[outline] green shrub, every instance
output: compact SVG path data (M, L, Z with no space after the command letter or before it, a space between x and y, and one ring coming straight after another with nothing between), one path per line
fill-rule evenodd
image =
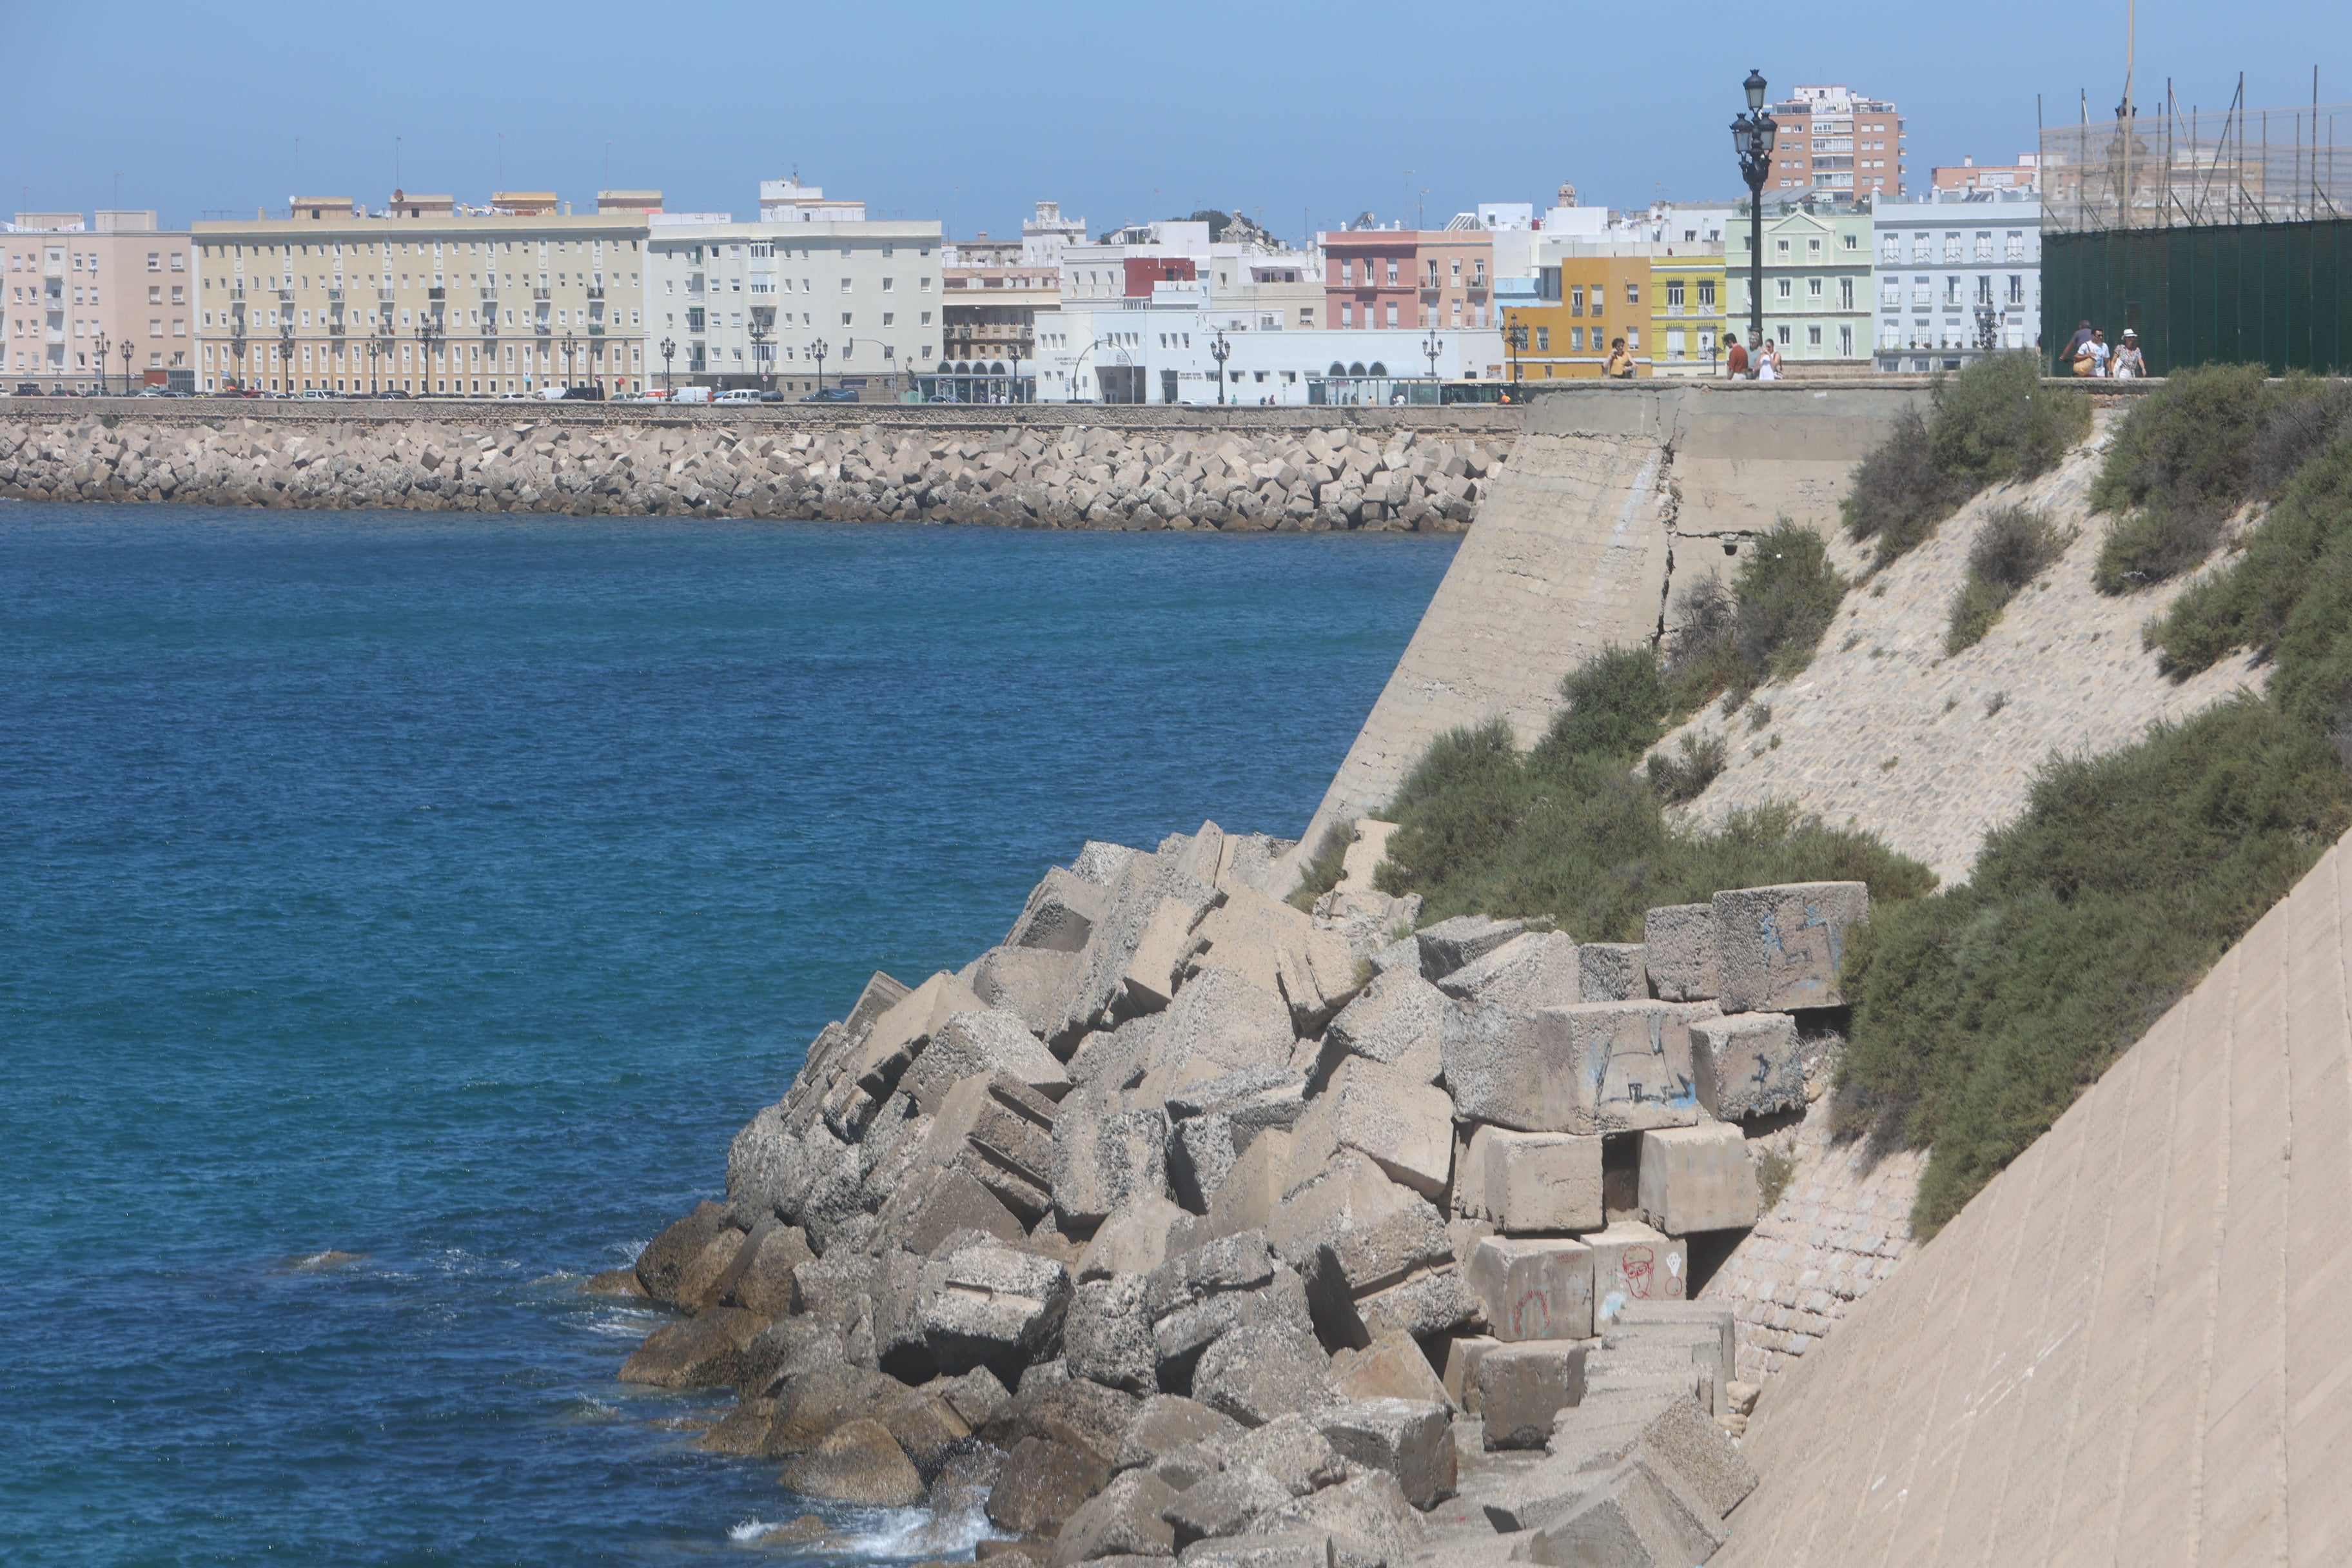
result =
M1790 880L1859 879L1887 900L1916 897L1934 884L1926 868L1890 851L1874 836L1834 829L1785 806L1733 815L1719 829L1682 831L1666 823L1657 794L1631 770L1636 718L1648 700L1626 653L1612 650L1562 683L1571 706L1536 749L1518 754L1503 720L1443 736L1410 773L1389 811L1398 824L1376 883L1385 892L1422 894L1424 921L1466 912L1553 917L1581 941L1639 941L1650 907L1706 899L1718 889ZM1578 692L1591 708L1609 708L1614 719L1577 721Z
M1937 526L1985 487L2002 480L2032 478L2048 470L2090 431L2089 396L2079 389L2042 387L2038 355L2021 352L1990 356L1935 384L1929 417L1909 409L1898 416L1888 438L1859 465L1841 511L1852 538L1875 541L1874 571L1931 537Z
M1874 566L1883 566L1926 540L1959 503L1955 498L1958 487L1935 463L1927 421L1916 407L1906 407L1897 415L1892 432L1855 469L1849 491L1841 503L1842 518L1851 538L1875 541Z
M1956 654L1979 641L1998 620L2009 601L2062 556L2073 536L2056 528L2043 514L2022 507L2007 507L1989 516L1971 546L1966 579L1953 604L1946 643L1947 654Z
M2227 571L2190 586L2149 629L2146 640L2158 651L2161 668L2177 678L2205 669L2237 647L2268 653L2284 631L2289 617L2324 559L2342 549L2347 534L2352 532L2352 435L2339 438L2305 464L2272 510L2246 534L2244 551Z
M1677 756L1652 755L1645 765L1649 783L1663 803L1675 805L1696 798L1723 772L1727 764L1727 742L1722 735L1711 735L1701 741L1687 732L1680 737Z
M1677 601L1664 679L1668 717L1684 718L1717 696L1728 693L1737 707L1758 684L1791 678L1808 667L1850 584L1829 561L1826 544L1814 531L1784 519L1747 543L1728 591L1713 576L1686 586Z
M1570 674L1560 688L1569 706L1554 720L1538 752L1570 756L1592 753L1633 759L1656 742L1666 710L1666 693L1656 661L1645 649L1610 647Z
M1820 640L1831 624L1849 583L1829 561L1825 542L1811 529L1784 520L1752 541L1735 578L1733 595L1738 610L1738 648L1751 687L1766 679L1786 680L1808 668Z
M2194 568L2210 554L2226 521L2252 495L2252 448L2265 399L2262 365L2210 365L2181 370L2137 401L2110 445L2091 494L2092 510L2117 513L2101 552L2094 581L2104 593L2118 594L2150 585Z
M1971 495L1994 482L2035 477L2053 468L2069 448L2087 437L2091 427L2090 398L2079 388L2042 386L2040 355L2027 350L1987 356L1953 376L1937 378L1933 396L1934 415L1929 426L1931 457L1937 468Z
M1326 829L1302 875L1301 884L1289 895L1289 903L1310 913L1316 901L1337 885L1343 874L1345 855L1355 836L1352 823L1333 822Z
M2275 498L2282 494L2290 479L2308 462L2336 439L2352 433L2352 383L2335 379L2321 379L2299 371L2265 388L2263 408L2249 452L2249 482L2255 494Z
M1853 1039L1841 1071L1840 1117L1849 1130L1933 1149L1912 1220L1918 1234L1929 1235L2040 1133L2210 966L2352 824L2352 782L2327 744L2267 702L2244 697L2106 757L2053 762L2036 784L2026 816L1988 837L1969 883L1900 908L1879 910L1846 961Z

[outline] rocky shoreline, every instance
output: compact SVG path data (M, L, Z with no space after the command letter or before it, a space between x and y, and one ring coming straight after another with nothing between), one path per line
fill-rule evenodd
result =
M0 496L30 500L176 501L214 505L920 521L1068 529L1140 530L1459 531L1468 526L1510 451L1510 429L1340 424L1330 426L1010 420L994 427L919 418L802 424L783 420L633 422L615 417L562 418L496 409L370 421L228 415L214 418L116 414L0 418Z
M812 1500L891 1506L981 1497L996 1539L981 1552L1052 1568L1118 1558L1198 1568L1398 1568L1412 1563L1694 1563L1713 1552L1754 1478L1736 1444L1758 1390L1738 1382L1730 1312L1688 1297L1760 1208L1752 1144L1804 1110L1808 1035L1837 1014L1837 958L1869 904L1859 883L1742 889L1651 914L1645 944L1586 944L1526 923L1463 916L1416 931L1420 904L1370 888L1386 825L1363 822L1340 882L1307 913L1286 903L1292 844L1203 826L1145 852L1097 843L1041 881L1000 946L912 988L877 973L846 1016L821 1032L791 1090L734 1138L724 1201L706 1201L588 1289L651 1300L680 1313L629 1356L623 1379L668 1388L730 1387L739 1402L697 1440L705 1449L780 1462L780 1484Z

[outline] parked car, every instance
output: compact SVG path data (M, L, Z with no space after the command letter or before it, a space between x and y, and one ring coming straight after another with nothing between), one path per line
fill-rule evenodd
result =
M688 386L676 389L669 401L683 404L707 404L713 401L713 389L707 386Z
M835 386L820 389L800 399L804 403L854 403L860 400L857 389Z
M747 388L734 388L719 393L711 401L721 404L752 404L759 402L759 395L756 389Z
M760 392L759 401L762 403L781 403L785 401L785 395L781 389L770 388Z
M33 382L20 382L15 386L14 395L20 396L41 396L41 390L37 384Z

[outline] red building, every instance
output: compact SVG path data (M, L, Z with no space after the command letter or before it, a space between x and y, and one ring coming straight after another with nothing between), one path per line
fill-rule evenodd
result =
M1482 226L1436 231L1390 229L1335 231L1319 236L1326 255L1326 327L1344 329L1477 329L1496 325L1492 305L1493 239Z
M1155 285L1163 282L1194 281L1196 276L1195 261L1189 257L1148 256L1124 258L1124 293L1128 298L1150 298Z

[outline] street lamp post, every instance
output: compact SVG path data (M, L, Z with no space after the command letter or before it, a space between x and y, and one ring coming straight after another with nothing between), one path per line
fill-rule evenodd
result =
M1218 395L1217 400L1219 406L1225 403L1225 380L1224 366L1232 349L1225 340L1223 329L1218 328L1210 348L1210 353L1217 366Z
M769 329L761 309L753 308L749 331L752 345L755 376L761 391L767 391L768 374L766 369L765 347L769 335Z
M567 331L561 342L565 367L565 384L567 389L576 384L578 379L576 366L578 345L576 336Z
M1438 379L1437 363L1443 353L1444 345L1433 328L1425 336L1422 348L1423 354L1430 363L1429 375L1433 383Z
M124 395L129 395L131 392L130 379L131 361L134 354L134 346L130 341L125 340L118 345L118 353L124 362Z
M280 344L282 373L286 394L290 396L294 391L292 371L294 363L296 342L290 312L287 312L281 323Z
M1748 111L1735 118L1730 129L1742 174L1750 193L1750 353L1760 353L1763 334L1763 255L1761 242L1761 193L1769 171L1771 155L1777 138L1777 121L1763 110L1768 84L1759 70L1752 69L1743 85Z
M110 348L110 341L102 331L96 340L95 345L100 395L106 395L107 356Z
M372 333L367 340L367 352L370 363L370 395L373 398L378 392L378 364L382 352L382 339Z
M1515 391L1521 385L1521 368L1518 357L1528 345L1528 329L1524 324L1514 322L1507 329L1506 340L1511 354L1511 379Z
M819 338L810 345L810 353L816 363L816 392L821 395L824 389L823 383L823 365L828 351L824 339Z
M668 396L675 391L672 381L671 363L676 351L676 344L673 339L665 338L658 348L664 363L665 395Z

